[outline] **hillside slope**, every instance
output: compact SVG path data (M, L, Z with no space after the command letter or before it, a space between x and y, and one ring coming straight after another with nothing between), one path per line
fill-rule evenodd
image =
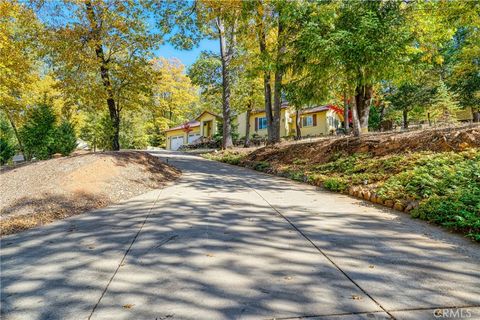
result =
M346 193L379 204L410 213L414 217L430 221L455 231L460 232L473 239L480 241L480 125L462 128L431 130L403 133L373 134L359 138L349 137L327 138L312 142L292 143L258 149L252 152L245 152L241 150L227 151L205 156L211 159L244 166L326 188L333 191Z
M330 137L312 142L304 142L284 144L277 146L261 148L249 154L245 161L266 161L272 164L288 164L293 162L299 155L308 162L323 163L327 162L341 153L348 155L359 153L367 153L373 156L382 156L409 152L422 151L442 152L447 151L460 151L475 147L480 147L480 125L477 125L464 128L455 128L433 129L418 131L399 133L382 133L368 134L359 138L350 136L334 138Z
M37 162L14 168L3 170L0 174L0 226L2 235L16 232L93 209L102 207L146 192L159 187L179 176L179 171L165 164L152 155L142 152L106 152L102 153L92 153Z

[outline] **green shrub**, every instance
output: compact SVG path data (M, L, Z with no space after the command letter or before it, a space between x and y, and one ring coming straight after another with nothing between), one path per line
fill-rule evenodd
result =
M346 190L348 186L348 185L343 179L337 178L328 178L323 181L323 186L327 189L333 191L342 192Z
M7 163L15 154L15 149L6 139L0 138L0 165L3 165Z
M303 171L299 171L293 170L294 171L289 171L288 176L290 179L298 181L304 181L305 179L305 175Z
M255 163L253 168L258 171L266 171L269 167L270 169L270 164L268 162L264 161L259 161Z
M445 196L450 194L460 188L471 187L479 182L480 168L480 150L472 150L459 153L449 152L428 155L418 160L416 164L409 169L396 175L392 175L382 186L379 190L379 194L385 198L398 199L410 198L413 199L423 199L428 198L434 195L441 196Z
M77 146L77 140L75 132L73 125L70 122L64 121L55 129L55 152L60 153L65 156L70 155L74 151Z
M336 160L329 162L325 164L319 165L315 167L315 170L319 172L343 172L345 173L352 172L359 158L363 158L363 154L357 154L349 156L348 156L336 159Z
M239 165L241 161L245 158L246 155L247 154L243 152L233 151L226 150L218 153L214 153L204 154L203 156L208 159L222 162L234 165Z
M46 104L41 104L43 105L36 106L28 111L25 123L20 132L23 142L26 155L27 153L27 158L48 159L55 151L55 116L52 107Z
M231 153L227 153L223 158L223 162L228 163L234 165L238 165L241 161L243 159L243 155L239 154Z
M419 206L411 212L411 216L436 223L451 229L464 232L468 236L480 242L480 186L470 188L462 188L447 196L441 196L435 195L421 202Z

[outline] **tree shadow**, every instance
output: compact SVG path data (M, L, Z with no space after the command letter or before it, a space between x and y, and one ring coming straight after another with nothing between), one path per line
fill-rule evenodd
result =
M341 318L355 315L384 320L388 316L357 285L388 310L475 305L480 305L480 260L477 248L468 243L440 241L424 234L426 227L398 220L393 213L358 206L358 201L341 195L319 192L312 187L247 170L187 156L169 153L162 158L183 170L186 174L172 186L86 215L81 215L2 239L1 263L2 267L1 318L56 319L87 318L96 306L92 319L251 319L312 316L337 316ZM282 214L301 231L302 235L274 210ZM463 251L458 250L461 244L469 248Z

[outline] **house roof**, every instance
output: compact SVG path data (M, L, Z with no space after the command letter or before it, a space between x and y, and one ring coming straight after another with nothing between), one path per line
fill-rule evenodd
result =
M206 113L210 114L218 118L222 118L220 116L209 111L205 110L202 113L193 120L189 120L189 121L177 126L176 126L163 131L166 132L177 130L184 129L187 124L191 128L200 126L200 122L198 121L197 120L203 116Z
M281 105L281 109L285 109L289 107L288 102L284 101L283 101ZM265 109L258 109L256 110L252 110L251 113L253 114L258 113L265 112ZM272 107L273 109L273 105L272 103Z
M222 117L212 112L205 110L200 114L200 115L195 118L195 120L198 120L200 118L206 113L210 114L218 118L222 118Z
M305 114L321 112L326 111L331 109L330 105L325 105L323 106L316 106L311 108L305 109L301 111L301 114Z
M187 125L191 128L200 126L200 122L199 122L195 120L191 120L189 121L184 123L184 124L173 127L166 130L164 131L167 132L182 129L184 129Z

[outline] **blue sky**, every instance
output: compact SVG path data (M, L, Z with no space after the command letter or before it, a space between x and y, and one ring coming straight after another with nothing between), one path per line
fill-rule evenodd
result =
M214 40L204 39L199 42L198 46L190 50L180 50L176 49L167 41L157 50L155 50L155 55L159 57L172 58L178 58L187 68L194 63L202 51L211 51L219 54L219 40ZM55 6L59 3L46 1L40 10L36 10L40 20L51 23L56 23L62 25L69 21L73 21L75 17L66 5ZM154 20L147 20L147 22L154 31L158 31ZM31 3L26 0L19 0L24 1L28 5ZM171 35L167 35L164 39L168 39ZM51 12L56 12L53 16ZM61 10L57 12L54 10Z
M156 55L167 58L178 58L188 68L192 64L193 64L202 51L208 51L219 52L219 40L211 40L205 39L199 42L199 46L190 50L179 50L175 49L172 45L168 44L162 45L159 50L156 50Z

